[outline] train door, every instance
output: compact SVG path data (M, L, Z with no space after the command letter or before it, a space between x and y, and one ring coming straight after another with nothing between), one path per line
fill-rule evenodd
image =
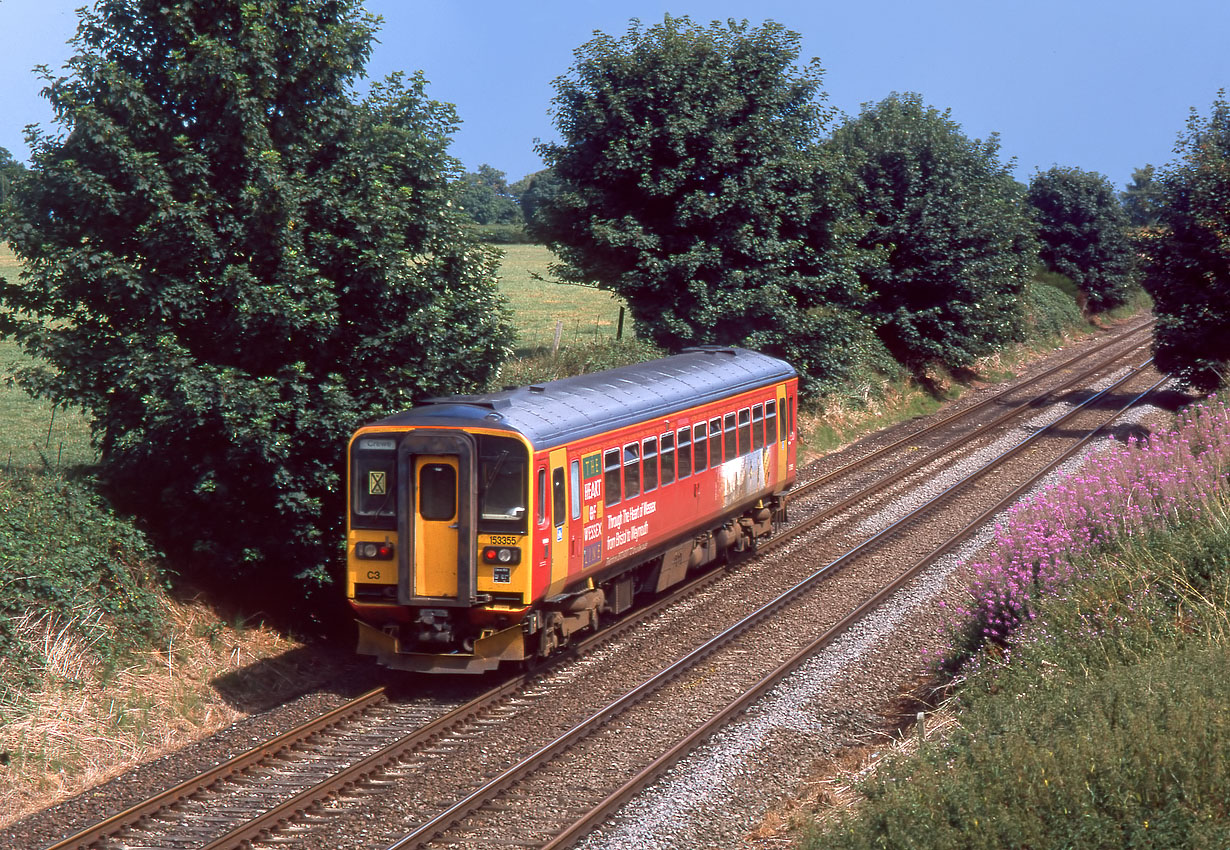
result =
M550 451L549 458L550 475L551 527L550 586L549 593L559 592L568 574L570 557L576 551L576 540L571 536L575 529L569 518L569 478L565 448Z
M458 518L459 469L457 457L448 455L419 455L414 458L416 506L414 524L414 586L419 596L453 597L458 594L459 523Z
M777 433L775 440L778 450L778 476L786 476L788 469L788 446L787 439L788 421L786 396L784 386L778 390L777 411Z

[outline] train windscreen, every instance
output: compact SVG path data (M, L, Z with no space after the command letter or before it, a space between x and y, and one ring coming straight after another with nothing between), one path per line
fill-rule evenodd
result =
M528 455L524 445L515 439L486 435L477 435L479 458L478 479L479 531L486 533L526 533L528 487L527 482Z

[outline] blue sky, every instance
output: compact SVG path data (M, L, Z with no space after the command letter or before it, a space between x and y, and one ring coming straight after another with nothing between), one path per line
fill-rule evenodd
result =
M746 18L755 24L771 19L802 35L802 58L818 57L826 71L824 85L830 103L849 115L895 91L918 91L929 105L948 110L972 138L999 132L1004 157L1015 157L1020 180L1056 164L1100 172L1121 188L1137 166L1167 163L1192 106L1206 115L1219 89L1230 86L1230 2L1218 0L891 0L712 2L602 2L598 0L367 0L368 9L386 19L368 71L375 78L397 70L423 70L431 98L454 103L463 122L451 149L469 171L486 162L516 180L542 166L533 149L535 139L554 139L551 116L552 80L570 70L574 50L598 31L621 35L632 17L652 25L668 13L702 21ZM22 127L33 122L54 130L33 66L40 63L58 70L67 58L79 0L0 0L0 144L21 160L27 156Z

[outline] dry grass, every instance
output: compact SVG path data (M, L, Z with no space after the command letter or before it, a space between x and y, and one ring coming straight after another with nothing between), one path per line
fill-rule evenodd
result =
M28 614L14 622L16 633L34 658L33 688L0 693L0 827L115 776L136 765L219 730L246 713L232 705L246 702L219 691L220 678L243 689L243 671L256 661L281 657L299 645L266 628L224 625L208 608L196 603L180 605L168 601L169 636L166 646L129 660L124 668L110 671L93 655L90 634L98 634L100 614L82 610L68 623ZM281 682L270 681L265 668L261 684L266 702L291 695L298 687L289 673Z

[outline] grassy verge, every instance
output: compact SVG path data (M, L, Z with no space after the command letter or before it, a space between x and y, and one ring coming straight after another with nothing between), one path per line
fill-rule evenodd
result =
M995 551L977 570L969 608L959 614L952 658L962 661L956 695L945 709L956 716L946 737L884 762L861 788L864 798L853 814L815 825L803 841L804 848L1009 848L1230 847L1230 646L1230 495L1224 486L1230 463L1230 414L1221 405L1207 405L1143 448L1122 449L1099 457L1090 469L1025 505L1000 530Z

